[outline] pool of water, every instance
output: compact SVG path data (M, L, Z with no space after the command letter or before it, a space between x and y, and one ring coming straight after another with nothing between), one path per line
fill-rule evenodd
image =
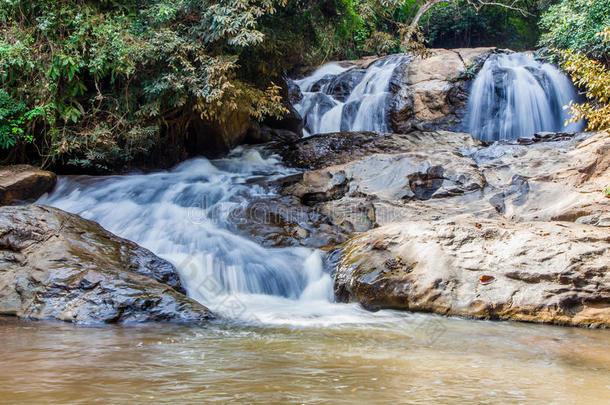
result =
M498 323L446 318L430 315L387 312L386 316L375 324L322 327L249 327L223 322L202 327L187 327L169 324L88 328L59 323L26 323L0 318L0 355L3 365L0 369L0 403L144 403L212 402L279 403L377 403L390 401L404 403L516 403L597 404L608 403L610 388L610 332L603 330L591 330L513 323Z

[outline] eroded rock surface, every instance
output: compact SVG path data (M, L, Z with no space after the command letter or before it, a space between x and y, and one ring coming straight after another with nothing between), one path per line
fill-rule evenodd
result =
M32 166L26 165L16 165L0 167L0 205L8 205L34 201L44 194L51 191L54 187L56 183L56 175L52 172L41 170Z
M83 324L154 321L171 321L201 323L214 318L207 308L186 296L175 268L169 263L134 243L111 234L96 223L51 207L30 205L23 207L0 207L0 314L27 319L53 319Z
M507 319L584 326L609 326L610 222L610 200L602 191L610 182L610 135L605 132L594 134L540 134L532 138L483 144L468 135L441 131L408 134L345 133L322 135L300 140L283 153L287 162L311 170L283 185L283 193L300 201L329 220L329 224L352 238L339 251L341 264L337 272L335 289L338 299L359 302L369 308L396 308L490 319Z
M474 75L482 66L487 57L494 52L500 52L495 48L474 48L470 49L431 49L428 57L416 57L399 68L394 77L391 84L391 90L393 94L393 104L390 113L391 130L398 133L406 133L413 128L424 129L436 129L459 130L463 129L462 123L465 116L470 82Z
M610 228L604 228L559 222L528 222L514 223L483 219L468 215L440 221L408 221L376 229L352 239L342 247L340 261L335 274L335 294L340 301L358 301L368 308L394 308L488 319L505 319L582 326L610 326Z

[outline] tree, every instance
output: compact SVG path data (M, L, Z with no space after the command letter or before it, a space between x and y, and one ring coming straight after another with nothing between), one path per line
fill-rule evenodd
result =
M43 164L66 163L103 169L107 166L121 166L143 152L177 143L192 119L222 120L238 109L255 118L280 114L282 110L277 88L270 82L257 86L237 75L242 50L259 45L264 40L257 21L263 16L275 12L277 6L285 4L285 0L104 0L100 1L62 0L2 0L0 16L0 150L8 163L31 159L33 149Z
M457 4L459 0L418 0L414 1L406 0L371 0L369 7L382 15L387 19L392 19L392 14L397 8L404 7L410 8L408 16L405 22L392 21L398 26L403 49L416 49L421 48L420 42L422 38L418 29L421 19L432 9L442 4L452 3ZM484 7L489 6L501 7L519 12L524 16L529 14L523 6L527 2L524 0L499 0L495 1L477 0L464 0L469 7L473 8L477 12Z
M560 65L571 77L584 94L585 102L569 105L574 120L585 119L588 123L587 130L605 130L610 129L610 0L563 0L551 7L541 20L540 25L546 32L541 36L540 45L545 47L550 57L558 61Z

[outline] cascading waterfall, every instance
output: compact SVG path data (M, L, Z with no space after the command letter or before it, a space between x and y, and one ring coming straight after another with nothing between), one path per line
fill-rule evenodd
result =
M551 64L536 61L533 56L522 53L503 55L491 55L487 60L475 79L470 94L468 106L468 120L469 132L483 141L494 141L530 137L535 133L544 131L555 132L576 132L583 129L582 123L569 123L566 127L565 123L570 117L570 112L563 107L577 99L575 88L567 77Z
M136 242L175 264L190 296L228 318L251 322L302 326L395 321L400 316L386 311L370 313L353 304L333 304L331 276L323 269L321 252L312 249L295 247L281 248L266 248L238 234L236 222L253 220L235 214L244 211L250 203L260 198L270 202L278 195L261 184L296 172L283 166L279 158L272 155L264 157L263 149L239 147L226 158L212 161L202 158L186 161L169 172L103 177L62 177L53 194L38 201L96 221L112 232ZM516 55L491 56L474 83L471 101L471 124L476 135L485 140L516 137L543 130L561 129L566 116L561 107L576 96L569 80L550 65L537 63L530 56ZM390 80L398 66L408 61L407 56L399 55L379 60L363 71L333 63L323 66L310 76L297 82L305 95L297 106L312 133L367 130L381 132L386 131Z
M305 127L309 134L319 134L343 131L363 131L388 132L387 120L389 101L391 97L390 88L390 82L397 67L404 63L408 57L404 55L394 55L379 60L370 65L366 70L356 69L352 66L343 66L337 63L329 63L319 68L311 75L295 82L303 94L303 99L294 106L305 120Z
M293 170L285 168L276 156L263 157L257 149L238 148L229 157L212 161L202 158L186 161L171 171L142 175L99 177L61 177L53 194L39 201L96 221L113 233L134 241L173 263L179 271L189 295L214 311L229 318L255 323L300 325L362 322L365 311L356 306L333 303L331 275L324 271L320 252L312 249L295 247L285 248L265 248L235 232L238 221L251 220L237 214L258 197L274 197L273 193L256 182L264 176L270 180L292 174ZM364 315L364 319L378 319L387 315Z

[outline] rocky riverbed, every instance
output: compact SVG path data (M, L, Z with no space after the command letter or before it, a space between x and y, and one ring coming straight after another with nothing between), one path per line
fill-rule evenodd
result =
M338 237L352 238L333 252L338 266L334 274L337 300L359 302L369 308L397 308L491 319L509 319L586 326L610 326L610 199L601 191L610 180L609 163L610 137L608 133L586 134L541 134L532 138L485 145L466 134L439 131L404 134L343 133L315 136L284 147L283 154L286 162L310 169L283 186L283 194L301 202L303 209L324 214L325 231L339 229ZM309 244L308 231L294 236ZM297 220L292 227L300 226Z

